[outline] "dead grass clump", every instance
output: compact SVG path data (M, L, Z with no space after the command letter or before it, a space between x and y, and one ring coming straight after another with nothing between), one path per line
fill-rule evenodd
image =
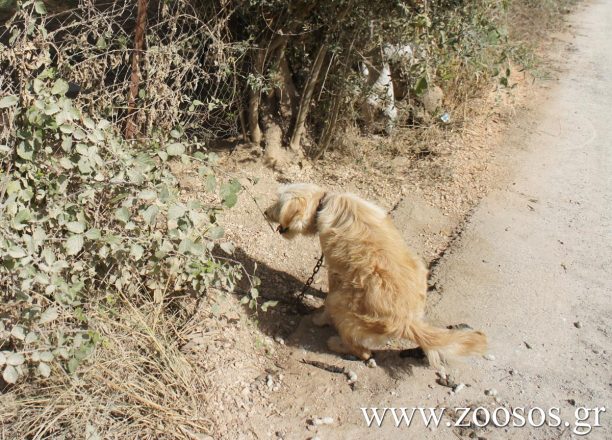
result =
M0 430L6 438L48 439L53 438L126 438L152 439L199 438L213 432L212 422L207 416L208 406L206 368L199 362L196 368L194 359L180 351L179 342L184 339L181 329L176 328L175 318L166 315L160 305L149 302L137 306L127 301L125 308L117 312L100 309L91 317L92 325L102 336L103 342L96 350L88 364L83 366L76 375L52 374L50 378L18 384L7 393L0 395L0 407L3 413L0 419Z

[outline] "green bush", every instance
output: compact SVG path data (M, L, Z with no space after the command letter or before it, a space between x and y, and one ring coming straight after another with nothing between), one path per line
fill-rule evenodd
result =
M82 113L65 94L69 85L52 69L46 69L34 79L25 83L20 97L9 95L0 100L0 111L13 113L15 132L6 145L0 146L0 269L2 308L0 319L0 364L5 382L14 383L31 371L48 377L56 367L73 373L100 340L97 334L88 328L88 317L91 309L113 309L122 298L143 296L161 304L176 291L204 294L210 285L232 290L239 272L211 256L214 240L222 237L223 231L216 221L216 214L222 209L221 200L227 207L234 204L241 185L234 180L217 186L212 170L214 156L196 152L193 158L186 155L189 146L182 142L179 130L172 131L167 139L156 139L145 146L123 140L109 121ZM179 196L176 179L168 165L170 160L199 161L202 176L208 180L208 190L221 193L211 198L220 202L183 201Z

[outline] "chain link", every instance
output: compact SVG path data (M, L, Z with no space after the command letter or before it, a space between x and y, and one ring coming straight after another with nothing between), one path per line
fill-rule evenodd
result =
M310 287L314 281L314 279L316 275L319 271L322 266L324 258L324 255L322 254L315 265L315 266L311 275L308 279L298 295L298 299L302 300L306 292Z

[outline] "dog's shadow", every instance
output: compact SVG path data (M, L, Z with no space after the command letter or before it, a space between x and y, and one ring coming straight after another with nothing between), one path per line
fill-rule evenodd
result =
M314 360L328 364L339 365L349 368L352 362L359 363L364 362L350 356L344 356L330 351L327 346L328 338L338 334L331 326L319 327L313 324L312 317L323 304L327 292L317 285L309 287L304 296L299 295L305 281L285 272L276 269L261 261L258 261L247 254L241 248L237 248L231 256L232 259L238 261L247 273L254 274L260 279L258 305L255 311L245 303L245 310L252 315L260 331L271 338L275 344L282 344L293 349L295 357L300 360ZM382 350L374 351L375 363L392 377L397 378L411 373L414 367L426 367L426 362L418 351L406 353L396 349L392 350ZM244 276L238 287L238 295L244 295L250 290L251 284ZM264 311L262 307L268 301L276 301L276 305L268 307ZM215 253L224 254L220 249Z

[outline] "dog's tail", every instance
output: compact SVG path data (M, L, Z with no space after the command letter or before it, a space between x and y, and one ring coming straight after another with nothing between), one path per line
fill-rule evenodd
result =
M485 334L479 331L455 330L449 330L432 326L422 321L411 321L405 328L402 336L416 342L423 350L426 354L430 364L434 367L439 367L444 361L456 356L466 356L485 353L487 349L487 339Z

